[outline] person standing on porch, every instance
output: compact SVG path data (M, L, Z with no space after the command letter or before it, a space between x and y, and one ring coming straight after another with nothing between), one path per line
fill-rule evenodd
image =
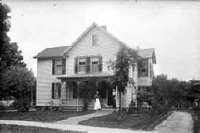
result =
M94 110L100 110L101 108L101 106L99 96L99 91L97 91L95 97L95 98Z

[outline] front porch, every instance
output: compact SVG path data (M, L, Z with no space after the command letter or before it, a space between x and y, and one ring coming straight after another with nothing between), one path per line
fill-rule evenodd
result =
M115 107L116 99L114 99L114 95L115 87L114 87L108 82L110 81L112 77L111 76L107 76L105 77L59 77L60 80L61 78L61 103L64 108L70 110L76 110L78 111L83 109L84 99L84 97L87 97L89 102L88 103L88 109L94 109L95 95L98 89L98 92L99 90L100 100L102 108L112 108L114 105Z

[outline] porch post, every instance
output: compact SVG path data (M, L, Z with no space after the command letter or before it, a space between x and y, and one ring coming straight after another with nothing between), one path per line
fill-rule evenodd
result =
M66 89L66 81L62 80L61 83L62 81L61 86L61 104L64 98L64 92L65 90L63 89Z
M77 106L76 110L79 111L79 89L80 81L76 81L77 85L77 95L76 106Z

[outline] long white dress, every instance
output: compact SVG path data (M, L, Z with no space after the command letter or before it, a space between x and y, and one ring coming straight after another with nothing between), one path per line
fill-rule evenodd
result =
M101 106L99 98L96 98L94 108L94 110L98 110L101 109Z

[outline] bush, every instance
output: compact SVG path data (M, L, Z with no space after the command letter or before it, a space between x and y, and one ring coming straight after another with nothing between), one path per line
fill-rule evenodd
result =
M27 98L25 99L22 98L17 100L13 103L12 107L13 105L14 109L16 109L21 112L28 112L30 108L31 107L30 102Z

